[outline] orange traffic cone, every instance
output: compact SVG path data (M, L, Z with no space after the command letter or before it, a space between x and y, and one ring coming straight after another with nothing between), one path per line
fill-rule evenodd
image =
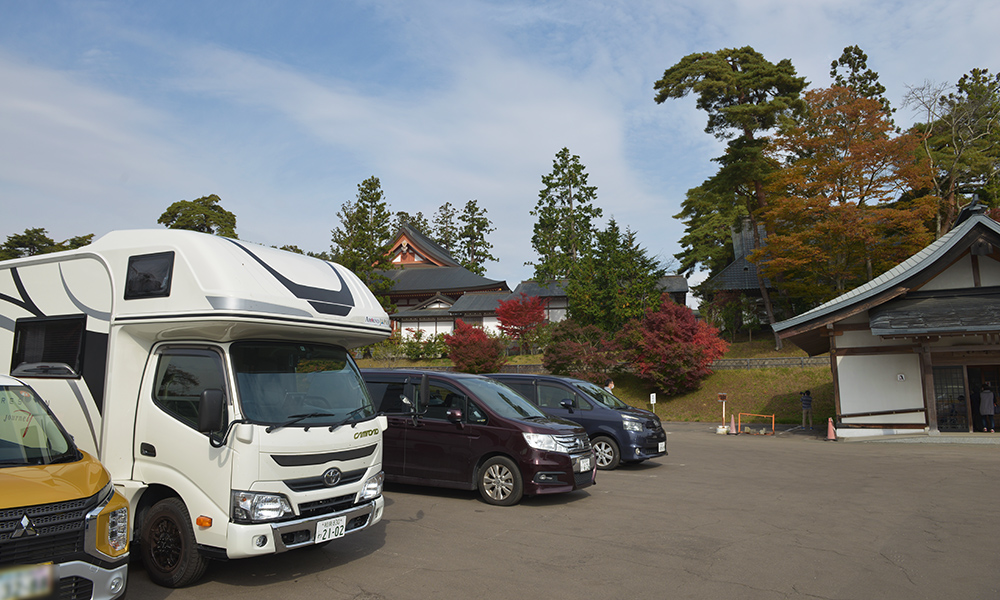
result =
M832 418L831 416L828 420L828 431L826 441L836 441L837 437Z
M731 421L729 431L730 434L735 435L739 433L737 430L734 416L731 412Z

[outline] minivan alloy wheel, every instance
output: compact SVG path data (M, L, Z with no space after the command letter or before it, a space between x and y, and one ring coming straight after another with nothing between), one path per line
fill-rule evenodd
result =
M593 439L592 444L596 459L597 468L603 470L610 470L616 468L620 462L620 452L618 446L611 438L604 436L599 436Z
M508 506L517 503L523 494L523 487L520 474L515 464L508 458L501 456L497 456L488 460L480 470L478 485L483 499L490 504Z

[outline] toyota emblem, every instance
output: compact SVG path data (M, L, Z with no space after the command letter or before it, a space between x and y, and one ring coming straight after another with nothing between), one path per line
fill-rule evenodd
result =
M336 485L340 482L342 475L341 471L336 468L331 468L323 473L322 477L324 484L328 487L332 487Z

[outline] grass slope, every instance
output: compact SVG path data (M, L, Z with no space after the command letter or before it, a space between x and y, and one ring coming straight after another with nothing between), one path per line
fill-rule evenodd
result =
M615 378L617 396L631 405L654 410L663 421L690 421L723 424L722 406L718 399L718 393L727 393L725 424L729 425L729 415L742 413L774 415L776 423L801 424L801 405L799 399L802 390L811 390L813 398L814 427L825 427L826 419L835 415L832 377L828 366L819 367L736 370L720 370L706 378L699 389L680 395L668 398L655 388L634 376L622 375ZM806 356L798 347L788 345L780 351L774 351L772 338L732 344L724 358L759 358L796 356ZM449 360L417 361L400 360L391 365L369 360L357 361L363 367L419 367L451 365ZM541 357L516 356L510 363L523 364L541 363ZM649 405L649 395L654 392L658 394L655 408Z

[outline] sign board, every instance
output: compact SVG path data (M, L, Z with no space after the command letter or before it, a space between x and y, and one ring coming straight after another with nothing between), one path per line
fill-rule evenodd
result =
M656 393L651 393L650 396L649 403L655 405L656 401Z
M727 398L727 394L725 393L718 393L718 401L721 402L725 402Z

